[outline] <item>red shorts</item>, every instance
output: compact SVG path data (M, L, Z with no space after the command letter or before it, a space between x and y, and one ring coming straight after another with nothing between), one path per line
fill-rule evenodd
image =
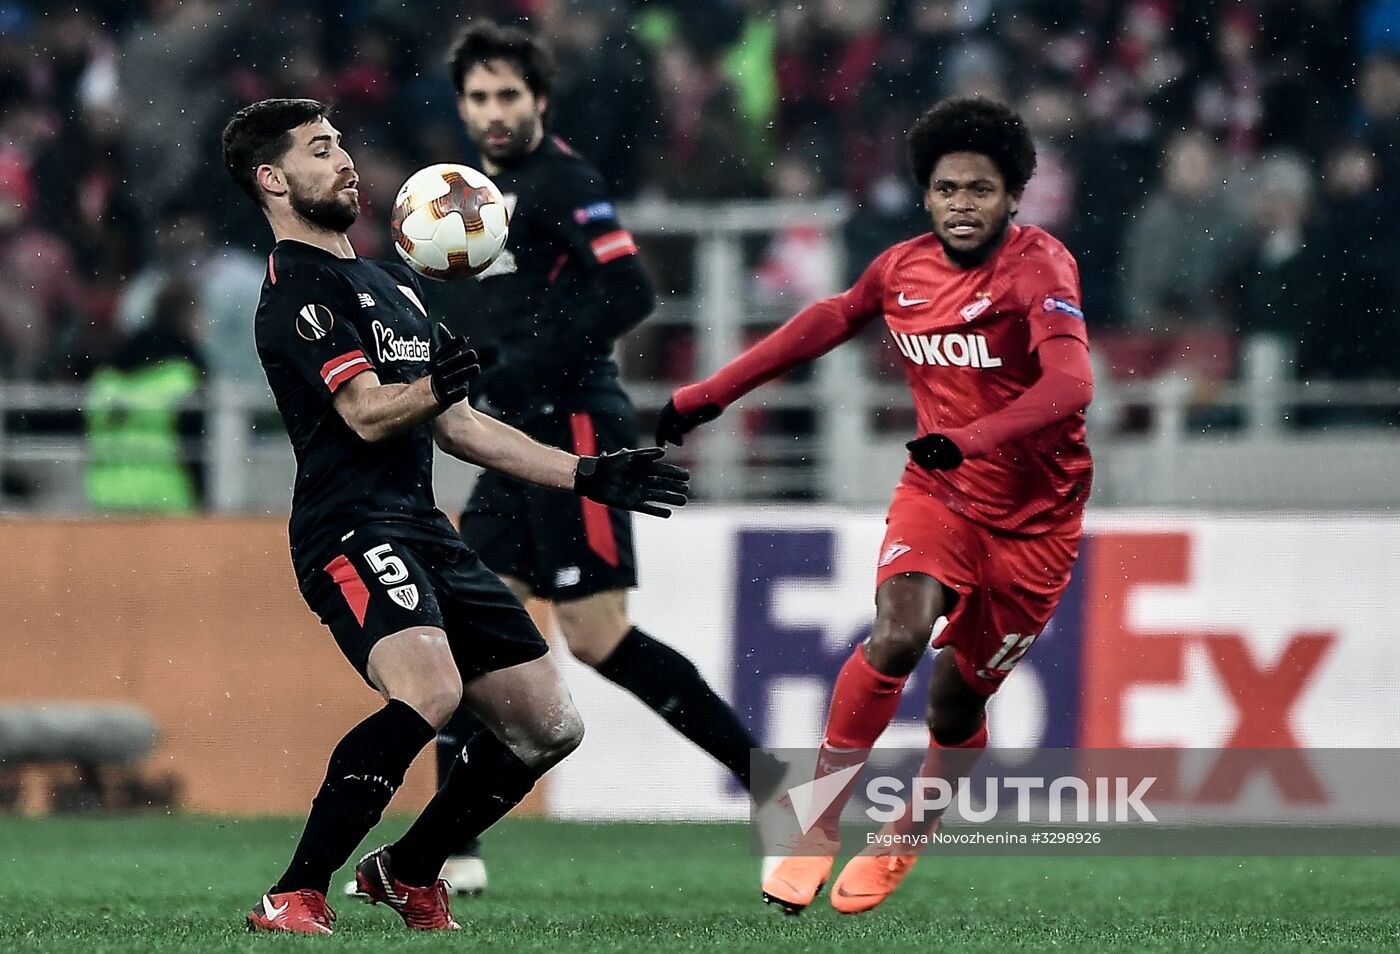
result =
M990 696L1034 642L1050 619L1069 581L1081 534L1081 521L1077 517L1062 529L1031 537L1001 533L962 517L923 491L900 483L889 508L877 573L877 587L891 577L906 573L927 574L960 595L945 627L934 639L934 647L951 647L961 676L974 689Z

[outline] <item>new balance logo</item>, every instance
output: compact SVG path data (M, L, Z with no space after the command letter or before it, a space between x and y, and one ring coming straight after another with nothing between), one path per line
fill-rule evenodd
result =
M361 308L371 308L375 306L375 299L368 293L361 292L357 294L357 300Z
M787 790L787 796L803 834L807 834L841 793L848 783L861 769L866 762L862 762Z
M890 331L901 353L914 365L929 365L983 368L999 368L1004 363L1001 359L990 354L985 336L978 334L948 334L916 335Z

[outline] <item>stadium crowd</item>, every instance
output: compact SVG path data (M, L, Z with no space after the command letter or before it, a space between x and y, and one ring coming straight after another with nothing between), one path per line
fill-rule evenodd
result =
M903 134L920 109L945 94L981 94L1013 103L1033 125L1041 160L1018 217L1061 236L1080 261L1087 308L1097 329L1127 332L1144 372L1174 352L1141 344L1201 330L1227 341L1272 332L1294 349L1301 378L1358 379L1400 377L1400 281L1393 230L1382 229L1400 196L1400 0L1090 0L489 0L399 3L253 0L0 1L0 381L79 381L131 351L130 338L160 319L163 339L218 377L261 384L247 329L262 277L266 235L219 169L218 130L236 106L273 95L331 99L360 168L366 210L353 235L361 255L388 255L386 217L395 190L410 171L431 161L470 161L442 60L454 32L474 14L533 25L554 44L560 64L552 127L604 169L618 198L843 197L855 211L846 235L852 271L886 245L927 227L904 157ZM755 284L802 297L814 263L796 233L754 253Z

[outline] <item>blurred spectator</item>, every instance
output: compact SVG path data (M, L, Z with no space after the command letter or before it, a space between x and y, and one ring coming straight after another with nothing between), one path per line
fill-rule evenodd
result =
M1078 217L1078 206L1083 184L1081 180L1084 158L1081 146L1088 138L1082 135L1083 119L1073 92L1062 86L1044 85L1030 89L1018 107L1035 142L1037 157L1035 175L1028 184L1019 204L1017 219L1018 223L1039 225L1073 246L1070 234Z
M827 185L860 191L858 153L862 146L859 133L865 126L867 108L884 38L882 11L878 3L855 4L834 0L796 2L789 0L780 6L777 60L778 87L783 107L779 134L785 147L808 156Z
M1250 203L1247 251L1240 270L1231 283L1237 299L1238 329L1248 335L1271 335L1284 345L1287 353L1307 366L1312 360L1307 352L1314 338L1336 332L1322 285L1316 235L1312 234L1314 180L1308 164L1300 156L1282 154L1263 158L1252 170L1253 192Z
M796 224L774 234L754 276L754 293L759 301L781 302L793 311L839 290L844 276L836 275L836 261L832 244L819 227ZM780 157L774 170L773 199L819 201L827 193L813 166L798 155Z
M83 377L92 364L87 351L103 352L110 332L112 316L124 282L140 267L147 238L146 225L127 185L136 177L120 141L117 118L110 104L101 101L82 106L56 138L34 160L37 219L65 239L70 248L85 320L80 328L90 348L75 340L68 346L73 355L67 362L72 373Z
M146 173L134 176L128 185L140 208L152 217L162 206L195 187L196 182L223 175L216 161L218 132L230 111L230 92L219 79L229 72L223 56L230 54L255 5L247 0L149 0L146 19L135 25L122 41L119 78L124 136L134 165ZM299 54L290 63L301 62L310 38L300 34L294 37Z
M1255 155L1263 110L1264 71L1259 61L1261 24L1258 15L1247 7L1238 6L1222 11L1205 56L1209 65L1196 82L1194 110L1196 123L1224 144L1226 153L1235 161L1246 162Z
M1396 199L1385 196L1380 161L1368 143L1352 140L1336 144L1326 159L1323 170L1323 196L1318 213L1317 268L1309 278L1317 284L1322 321L1314 327L1300 354L1300 370L1304 377L1340 380L1378 379L1400 377L1400 268L1400 239L1395 236L1390 217Z
M34 198L33 182L19 156L12 151L0 151L0 271L4 284L4 294L0 295L0 372L12 379L33 380L44 375L53 341L61 336L61 329L77 321L80 313L79 287L70 279L74 269L69 246L57 235L36 225L33 214Z
M1381 179L1391 198L1400 188L1400 53L1388 53L1375 54L1363 64L1358 83L1359 124L1361 133L1381 161Z
M661 140L652 121L656 111L651 53L629 29L616 4L606 0L562 0L549 8L550 14L540 26L556 57L558 69L549 105L549 123L552 131L587 155L609 181L611 194L619 198L630 198L638 193L645 168L643 156L655 150Z
M1115 136L1138 140L1155 138L1161 128L1180 128L1188 117L1189 61L1186 51L1173 44L1171 6L1155 0L1136 0L1126 5L1105 5L1120 10L1122 19L1098 56L1098 68L1087 82L1090 109L1095 117Z
M166 292L192 286L203 325L197 337L207 342L212 376L242 385L262 388L266 381L253 342L253 319L266 269L264 260L242 249L214 244L208 214L196 204L174 206L162 215L155 236L157 244L152 262L128 281L119 304L116 325L122 337L129 338L151 328Z
M759 192L760 172L747 161L740 141L731 133L736 104L735 88L727 81L713 53L707 57L681 43L669 43L658 52L658 88L664 132L664 148L653 157L649 174L653 183L670 196L680 199L703 200L752 196Z
M186 446L203 435L202 413L184 406L201 389L206 367L197 341L202 320L194 284L172 281L157 298L150 323L125 340L110 363L99 368L90 380L86 411L90 451L86 483L90 503L101 510L190 512L200 504L202 474L196 465L198 449Z
M1317 160L1322 144L1331 141L1343 127L1356 77L1357 58L1355 48L1358 0L1300 0L1288 3L1261 3L1264 25L1261 47L1269 71L1263 99L1260 129L1262 144L1267 148L1289 148L1307 153Z
M1224 168L1219 150L1208 135L1193 128L1171 137L1163 158L1164 184L1151 194L1128 228L1124 244L1123 310L1130 325L1139 330L1160 332L1178 330L1182 325L1223 323L1221 296L1225 278L1235 268L1241 252L1244 222L1235 197L1222 185Z

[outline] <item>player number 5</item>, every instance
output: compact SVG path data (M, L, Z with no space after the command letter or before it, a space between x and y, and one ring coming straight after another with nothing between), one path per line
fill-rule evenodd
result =
M392 585L407 580L409 573L403 560L391 553L391 544L385 543L365 551L364 556L373 570L379 575L377 580L386 585Z

